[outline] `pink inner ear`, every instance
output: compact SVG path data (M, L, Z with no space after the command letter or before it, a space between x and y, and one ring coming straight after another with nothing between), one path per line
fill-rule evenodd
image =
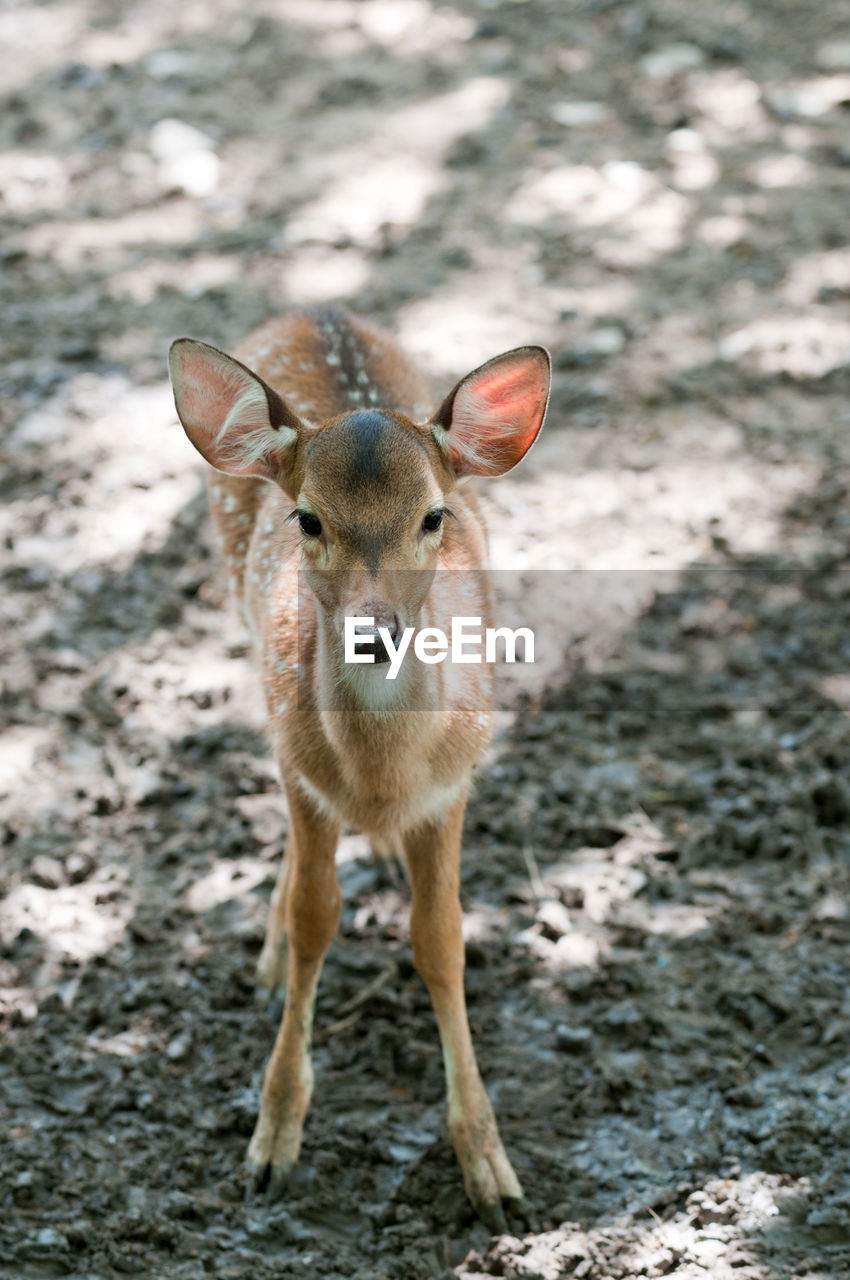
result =
M475 383L476 391L494 407L509 403L520 409L524 406L530 413L539 400L540 392L540 380L537 371L528 367L528 362L524 361L515 366L508 364L486 371Z
M295 438L296 430L287 423L278 429L271 426L269 391L258 377L229 356L205 344L186 339L172 345L170 360L177 410L189 439L212 466L229 474L277 479L282 468L282 451Z
M455 468L459 474L502 475L517 464L532 445L541 427L548 397L549 375L548 357L541 349L534 349L498 358L476 371L460 384L454 398L447 441Z
M247 376L240 377L238 366L220 364L212 353L197 349L188 343L177 350L177 361L180 373L180 387L181 407L201 431L214 437L226 419L236 400L249 382Z

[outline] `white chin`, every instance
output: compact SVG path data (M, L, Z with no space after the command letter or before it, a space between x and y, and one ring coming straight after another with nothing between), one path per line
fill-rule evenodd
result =
M389 710L401 700L406 682L404 663L394 680L389 678L391 663L348 664L342 666L342 681L364 706L371 710Z

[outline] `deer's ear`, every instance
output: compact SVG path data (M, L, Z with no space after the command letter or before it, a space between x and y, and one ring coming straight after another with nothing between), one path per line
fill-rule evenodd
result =
M501 475L512 469L530 449L542 426L549 397L551 362L546 348L532 346L515 349L488 361L461 380L450 393L431 420L434 435L442 449L448 453L451 467L457 475Z
M241 363L210 345L183 337L172 344L169 354L169 366L177 413L191 443L213 467L228 474L280 480L289 469L298 432L303 425L275 391Z

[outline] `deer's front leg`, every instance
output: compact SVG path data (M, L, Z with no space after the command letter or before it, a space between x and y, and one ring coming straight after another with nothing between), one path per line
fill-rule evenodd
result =
M272 1197L282 1190L298 1156L305 1116L310 1100L313 1080L310 1047L315 996L324 956L337 930L341 907L341 896L335 868L335 855L340 823L319 813L295 785L287 788L292 827L287 852L288 871L281 884L283 912L288 948L288 974L284 1014L265 1076L260 1113L246 1156L255 1186L267 1186Z
M415 963L429 990L438 1023L446 1074L449 1130L462 1169L467 1193L476 1211L493 1231L505 1230L503 1203L524 1208L522 1189L502 1145L493 1111L479 1074L468 1023L463 985L464 951L459 894L459 865L463 816L466 796L442 820L405 835L405 845L413 891L411 937Z
M287 903L287 887L290 866L294 858L292 851L292 839L290 835L271 898L265 940L257 963L256 974L258 985L263 988L269 999L279 1001L282 1005L285 995L287 971L286 919Z

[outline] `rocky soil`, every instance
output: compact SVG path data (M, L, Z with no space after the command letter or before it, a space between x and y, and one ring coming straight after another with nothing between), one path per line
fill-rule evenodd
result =
M850 1276L850 505L850 109L850 22L839 0L693 6L682 1L266 0L20 2L0 11L0 207L3 213L2 585L0 784L0 1277L424 1280L448 1277L836 1280ZM542 664L501 686L500 725L467 815L464 860L469 1009L483 1073L538 1222L496 1239L471 1217L446 1132L437 1030L407 942L408 893L351 833L339 849L345 914L323 976L316 1025L316 1086L299 1177L283 1204L245 1198L241 1168L275 1024L254 999L252 976L286 824L246 640L212 556L201 471L175 420L163 369L168 340L186 332L227 347L275 310L336 296L394 328L443 389L496 351L534 340L551 346L557 371L549 423L528 462L489 491L493 556L503 594L541 629Z

